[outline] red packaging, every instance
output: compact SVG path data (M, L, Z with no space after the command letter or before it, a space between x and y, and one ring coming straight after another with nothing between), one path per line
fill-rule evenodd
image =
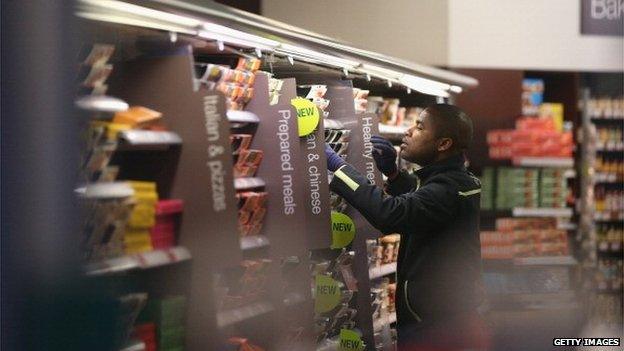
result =
M525 117L521 117L516 120L516 130L534 130L538 129L545 130L555 130L554 122L552 118L545 118Z
M183 200L177 199L169 199L165 200L161 200L157 202L156 207L156 215L167 215L179 213L183 212Z
M513 130L509 129L498 129L496 130L492 130L488 131L486 136L488 145L494 145L498 146L503 145L508 145L512 142L513 138Z

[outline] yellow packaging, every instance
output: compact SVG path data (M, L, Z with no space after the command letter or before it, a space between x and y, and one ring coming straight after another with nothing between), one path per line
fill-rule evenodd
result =
M135 191L134 199L140 204L150 204L148 205L154 206L155 204L158 200L158 194L155 192Z
M127 125L114 123L108 123L107 126L107 139L110 140L117 140L118 138L118 134L122 131L131 129L131 127Z
M127 246L125 249L125 253L129 255L153 251L153 248L151 244L147 245L133 246Z
M145 206L140 203L138 203L132 212L128 222L128 227L135 228L152 228L155 224L155 209L153 205Z
M137 192L145 191L146 192L156 192L157 188L155 182L145 181L128 181L129 185Z
M113 123L125 124L130 126L134 128L142 127L161 118L162 117L162 113L140 106L132 106L128 110L122 111L116 113L113 119Z
M135 247L138 246L151 245L151 237L149 233L150 232L145 231L144 234L134 234L128 235L127 233L124 237L124 245L127 246L131 246Z
M542 103L540 106L539 116L543 118L548 118L548 117L552 118L556 131L561 132L563 131L564 105L560 103Z

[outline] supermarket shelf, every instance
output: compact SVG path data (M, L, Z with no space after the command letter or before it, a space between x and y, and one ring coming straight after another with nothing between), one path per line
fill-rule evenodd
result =
M385 325L389 325L395 323L396 323L397 317L395 312L392 312L388 314L387 318L383 318L383 317L379 318L374 321L373 322L373 328L376 332L377 331L381 330Z
M217 315L217 325L221 328L241 322L270 312L274 310L273 305L269 302L263 301L233 309L229 310L220 312Z
M622 242L616 241L612 242L604 241L599 241L597 247L598 245L598 251L604 253L621 253L622 251Z
M324 119L324 128L327 129L344 129L344 125L340 121L332 119Z
M576 223L570 222L560 222L558 223L557 224L557 229L562 230L574 230L578 229L578 225Z
M513 159L513 164L519 166L533 167L566 168L572 168L574 165L574 159L571 157L519 157Z
M247 236L240 239L240 245L242 250L251 250L269 246L270 243L267 237L263 235L255 235L251 236Z
M169 265L184 261L191 260L191 253L185 247L179 246L174 248L163 249L137 254L108 259L98 262L86 265L86 274L92 276L110 274L140 269L148 269L166 265Z
M624 212L620 213L617 213L605 211L600 211L602 212L595 212L594 215L594 220L597 221L619 221L624 220Z
M144 342L139 340L131 340L127 345L123 347L120 351L143 351L147 348Z
M605 143L600 143L596 145L596 150L599 151L624 151L624 143L622 142L609 142Z
M124 101L120 99L114 97L102 95L87 95L76 99L74 103L76 107L86 111L108 113L111 119L115 112L124 111L128 109L129 105Z
M259 119L257 115L251 112L247 111L242 111L228 110L227 113L227 117L229 121L229 122L236 123L259 123Z
M88 199L120 199L129 197L134 195L134 190L127 182L119 181L117 182L111 182L93 183L83 187L78 187L73 191L79 196Z
M617 174L615 173L602 173L598 172L600 173L595 173L594 178L597 183L621 183L623 179L618 180Z
M545 256L543 257L534 257L518 258L514 258L513 261L514 265L521 266L553 266L564 265L562 266L571 265L575 265L578 263L573 257L569 256Z
M607 117L600 115L594 115L589 117L592 118L590 119L597 121L624 121L624 117L616 116L618 117Z
M240 190L264 187L266 184L263 179L254 177L247 177L243 178L235 178L234 181L234 185L236 190Z
M385 264L378 267L370 268L369 271L369 275L370 279L375 279L391 274L395 273L397 268L397 264L398 263L394 262L393 263Z
M160 131L138 130L127 130L119 133L119 137L122 142L119 148L120 150L131 149L136 147L151 146L149 147L158 146L163 146L178 145L182 143L181 137L176 133L169 131Z
M512 215L515 217L572 217L573 213L572 209L568 208L527 208L517 207L512 209Z

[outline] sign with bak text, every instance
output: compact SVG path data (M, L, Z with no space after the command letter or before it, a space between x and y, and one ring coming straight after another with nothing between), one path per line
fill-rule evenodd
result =
M590 35L601 35L624 36L624 0L581 0L581 34Z

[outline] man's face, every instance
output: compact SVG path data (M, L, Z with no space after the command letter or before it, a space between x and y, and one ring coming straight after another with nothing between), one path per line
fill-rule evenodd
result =
M410 162L415 163L421 166L425 166L433 162L437 155L437 144L432 118L425 110L416 119L415 124L406 132L404 137L400 146L401 150L401 157Z

